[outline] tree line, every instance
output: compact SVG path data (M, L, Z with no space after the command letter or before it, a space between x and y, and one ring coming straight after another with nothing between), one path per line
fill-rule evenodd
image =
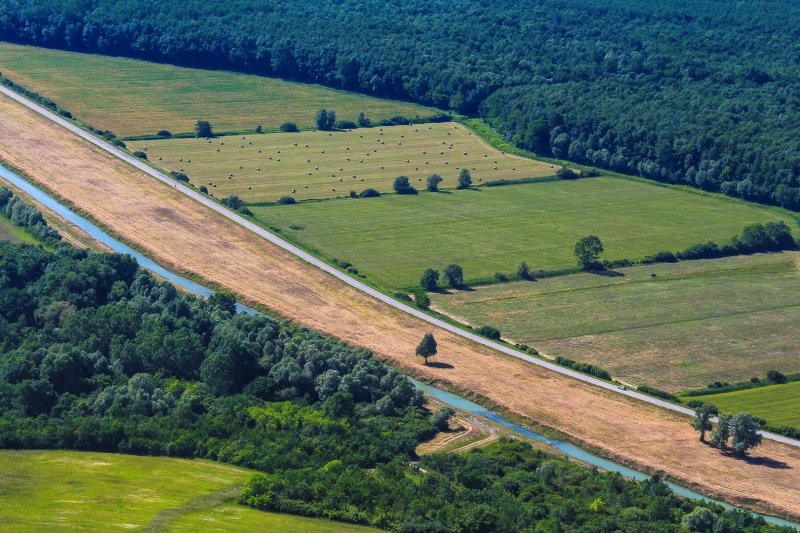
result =
M223 293L204 299L183 293L142 271L130 256L95 253L60 245L54 253L34 246L0 243L0 449L71 449L213 459L262 471L247 482L239 501L258 508L370 524L395 531L424 532L550 531L556 528L633 532L645 530L680 531L700 516L728 532L779 531L751 514L677 497L657 478L642 483L566 461L518 441L506 440L466 454L442 453L420 458L413 451L420 442L447 428L452 409L426 410L421 395L405 377L374 359L371 354L277 319L236 313L234 297ZM436 340L426 334L416 353L425 358L436 354Z
M619 0L596 5L576 0L524 0L520 2L410 1L401 6L374 1L263 2L228 2L131 0L65 4L56 0L0 0L0 34L4 39L52 47L129 56L199 67L226 68L317 83L387 97L407 99L486 118L510 140L538 153L800 210L800 152L793 126L800 117L800 67L794 59L800 46L800 6L788 0L733 4L723 2Z

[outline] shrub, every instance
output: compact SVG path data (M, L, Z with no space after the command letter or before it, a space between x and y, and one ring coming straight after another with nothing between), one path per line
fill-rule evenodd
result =
M174 171L170 173L173 178L173 179L184 182L188 182L190 181L188 177L185 173L181 172Z
M351 120L348 120L344 119L342 120L338 120L335 124L335 128L344 130L347 129L356 129L357 127L356 123Z
M673 252L666 251L662 251L647 257L646 259L650 259L654 262L667 263L674 263L678 261L678 259Z
M557 171L556 175L559 179L568 180L572 180L577 179L581 176L571 169L563 166Z
M485 325L480 327L476 330L476 333L484 337L494 340L500 340L501 336L500 331L496 328L492 326Z
M430 298L425 290L421 288L415 288L413 292L414 298L414 302L419 308L424 309L429 309L431 301Z
M296 204L296 200L294 197L288 196L283 196L277 200L277 203L281 205L289 205Z
M560 365L585 373L604 380L611 381L612 378L609 372L601 368L591 364L577 362L577 361L561 356L557 356L555 362Z
M198 120L195 126L196 137L211 137L214 135L212 126L209 121L203 120Z
M420 280L420 287L429 291L434 291L438 290L439 272L433 269L429 268L424 271L422 276Z
M208 194L208 190L206 186L205 187L204 185L199 187L199 191L204 194Z
M457 264L449 264L443 268L443 276L447 282L450 287L455 288L462 287L464 279L463 276L463 270L461 266Z
M146 152L142 151L135 151L134 150L133 155L138 158L147 160L148 158Z
M170 131L161 129L157 133L156 131L156 135L160 137L169 138L173 137L173 135Z
M705 243L699 243L691 246L677 253L676 258L683 260L691 260L721 257L723 255L718 245L712 241Z
M463 168L460 172L458 178L457 186L456 188L460 190L469 188L472 184L472 180L471 175L469 169Z
M356 191L351 190L349 193L349 197L354 199L357 198L358 198L358 193L356 193Z
M410 195L417 194L418 191L411 185L407 176L399 176L394 180L393 187L394 191L398 194L405 195Z
M369 118L367 118L363 112L360 112L358 116L357 121L359 127L371 127L371 122Z
M517 275L522 279L528 280L531 279L531 276L529 268L526 262L521 262L517 270Z
M449 419L456 413L453 409L447 406L443 406L436 410L431 416L430 420L432 425L440 431L447 431L449 428Z
M221 199L221 203L234 210L237 210L244 206L244 201L237 195L231 195L231 196Z
M260 134L264 133L263 132L263 126L262 124L258 124L255 129L255 133Z
M508 281L509 279L507 275L503 273L498 272L494 274L494 279L498 282L499 282L503 283Z
M366 198L377 197L381 196L380 192L373 188L365 188L358 196L362 198Z
M285 123L281 124L280 129L283 132L299 132L299 128L298 127L294 122L283 122Z
M663 399L674 402L679 403L680 401L677 396L662 390L646 385L640 385L636 388L640 391L650 395Z
M432 174L427 178L426 187L428 192L438 192L439 188L439 184L444 180L440 175L436 174Z
M767 379L770 383L777 384L787 383L787 378L782 372L775 370L769 370L766 375Z

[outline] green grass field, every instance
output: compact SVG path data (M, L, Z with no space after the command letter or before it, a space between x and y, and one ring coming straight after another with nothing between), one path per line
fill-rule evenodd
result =
M354 120L361 111L374 121L398 115L413 117L438 112L432 109L409 103L375 98L313 85L237 73L183 68L162 64L0 43L0 72L14 81L51 99L84 121L98 128L110 130L121 136L152 134L163 128L174 133L192 131L196 120L208 119L217 130L252 130L259 124L273 130L286 121L294 121L301 127L312 127L314 114L321 108L334 109L340 119Z
M333 198L371 187L383 192L392 192L394 178L406 174L417 189L424 189L427 176L437 172L443 177L442 188L454 188L461 168L470 168L474 182L552 176L557 170L553 165L502 153L488 145L461 124L440 123L352 130L348 132L311 132L234 136L217 139L178 139L132 142L127 143L132 150L146 150L150 160L172 171L183 170L197 186L205 184L216 197L223 197L235 194L250 202L275 201L282 196L292 196L299 200L313 198Z
M702 387L716 380L735 382L764 374L773 367L787 373L800 371L800 336L800 273L797 253L782 253L642 266L619 270L624 276L615 277L581 274L482 287L472 291L458 291L448 295L433 295L433 306L474 325L490 324L500 329L505 338L532 345L547 355L560 355L596 364L610 371L613 376L634 385L647 384L671 391Z
M310 532L359 532L376 530L328 521L268 513L236 505L233 501L239 489L251 472L246 470L214 462L98 453L54 451L0 451L0 530L19 532L64 531L123 531L127 530L257 532L277 531Z
M740 231L744 224L786 218L797 235L797 224L770 209L618 178L603 177L573 181L558 181L434 193L253 208L254 213L267 225L275 226L327 257L351 262L372 281L389 288L416 284L425 267L440 268L451 262L461 264L467 279L491 278L496 272L515 273L520 261L526 261L531 269L558 269L574 266L573 248L576 241L587 234L597 234L606 246L606 259L637 258L663 250L678 250L694 243L709 240L725 241Z
M0 216L0 241L8 241L18 243L38 244L37 240L23 229L17 226L4 216Z
M744 390L704 396L692 397L686 399L706 401L715 405L723 412L734 413L745 411L765 419L773 426L791 426L800 428L800 382L792 382L787 384L767 386Z

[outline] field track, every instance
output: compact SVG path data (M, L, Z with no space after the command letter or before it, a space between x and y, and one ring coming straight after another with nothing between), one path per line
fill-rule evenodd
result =
M571 373L533 358L531 366L512 350L471 335L440 324L365 287L353 287L357 282L331 269L188 189L181 191L167 178L168 188L152 181L159 174L144 166L148 176L106 153L112 149L81 131L73 131L98 145L92 146L51 123L52 118L39 115L5 98L0 101L0 158L25 172L33 181L49 189L167 267L180 272L193 272L303 325L373 351L376 355L423 379L445 382L460 390L471 391L511 411L559 430L574 440L599 449L621 462L670 476L709 495L781 515L800 517L800 489L795 481L800 464L800 448L768 440L746 461L733 460L699 443L685 416L620 394L610 385L580 376L587 384L561 375ZM434 331L441 348L439 361L453 366L421 366L412 354L424 330ZM287 250L334 275L330 276L294 257ZM207 206L186 201L185 193Z

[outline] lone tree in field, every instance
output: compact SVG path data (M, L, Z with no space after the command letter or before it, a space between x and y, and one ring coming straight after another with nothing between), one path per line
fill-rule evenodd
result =
M420 280L420 286L428 291L436 291L439 289L438 284L439 276L439 272L434 269L428 268L424 272Z
M436 174L431 174L427 179L427 191L432 192L438 192L439 188L439 184L444 180L440 175Z
M327 131L332 130L336 121L336 114L334 110L320 109L315 116L315 124L316 128L320 130Z
M411 185L408 177L403 175L396 177L393 184L393 188L396 193L402 195L410 195L417 194L418 191Z
M457 185L456 189L465 189L469 188L472 184L472 180L471 175L468 169L464 168L459 173Z
M713 404L703 403L695 409L695 416L691 426L700 433L699 441L705 442L705 433L712 430L712 426L711 417L718 415L718 410Z
M761 444L762 440L762 435L758 432L762 428L762 424L756 417L749 413L743 412L731 417L729 421L730 432L732 440L732 448L735 455L742 457L746 455L748 450Z
M211 123L205 120L198 120L195 125L195 129L197 137L211 137L214 135Z
M416 349L416 355L424 358L424 364L428 365L428 358L436 355L437 351L437 343L432 333L426 333Z
M598 257L604 250L601 240L597 236L591 235L579 240L576 244L573 252L578 260L578 265L584 270L602 269L602 265L598 262Z
M457 288L463 285L463 271L461 266L457 264L448 264L443 270L443 275L449 286L453 288Z

